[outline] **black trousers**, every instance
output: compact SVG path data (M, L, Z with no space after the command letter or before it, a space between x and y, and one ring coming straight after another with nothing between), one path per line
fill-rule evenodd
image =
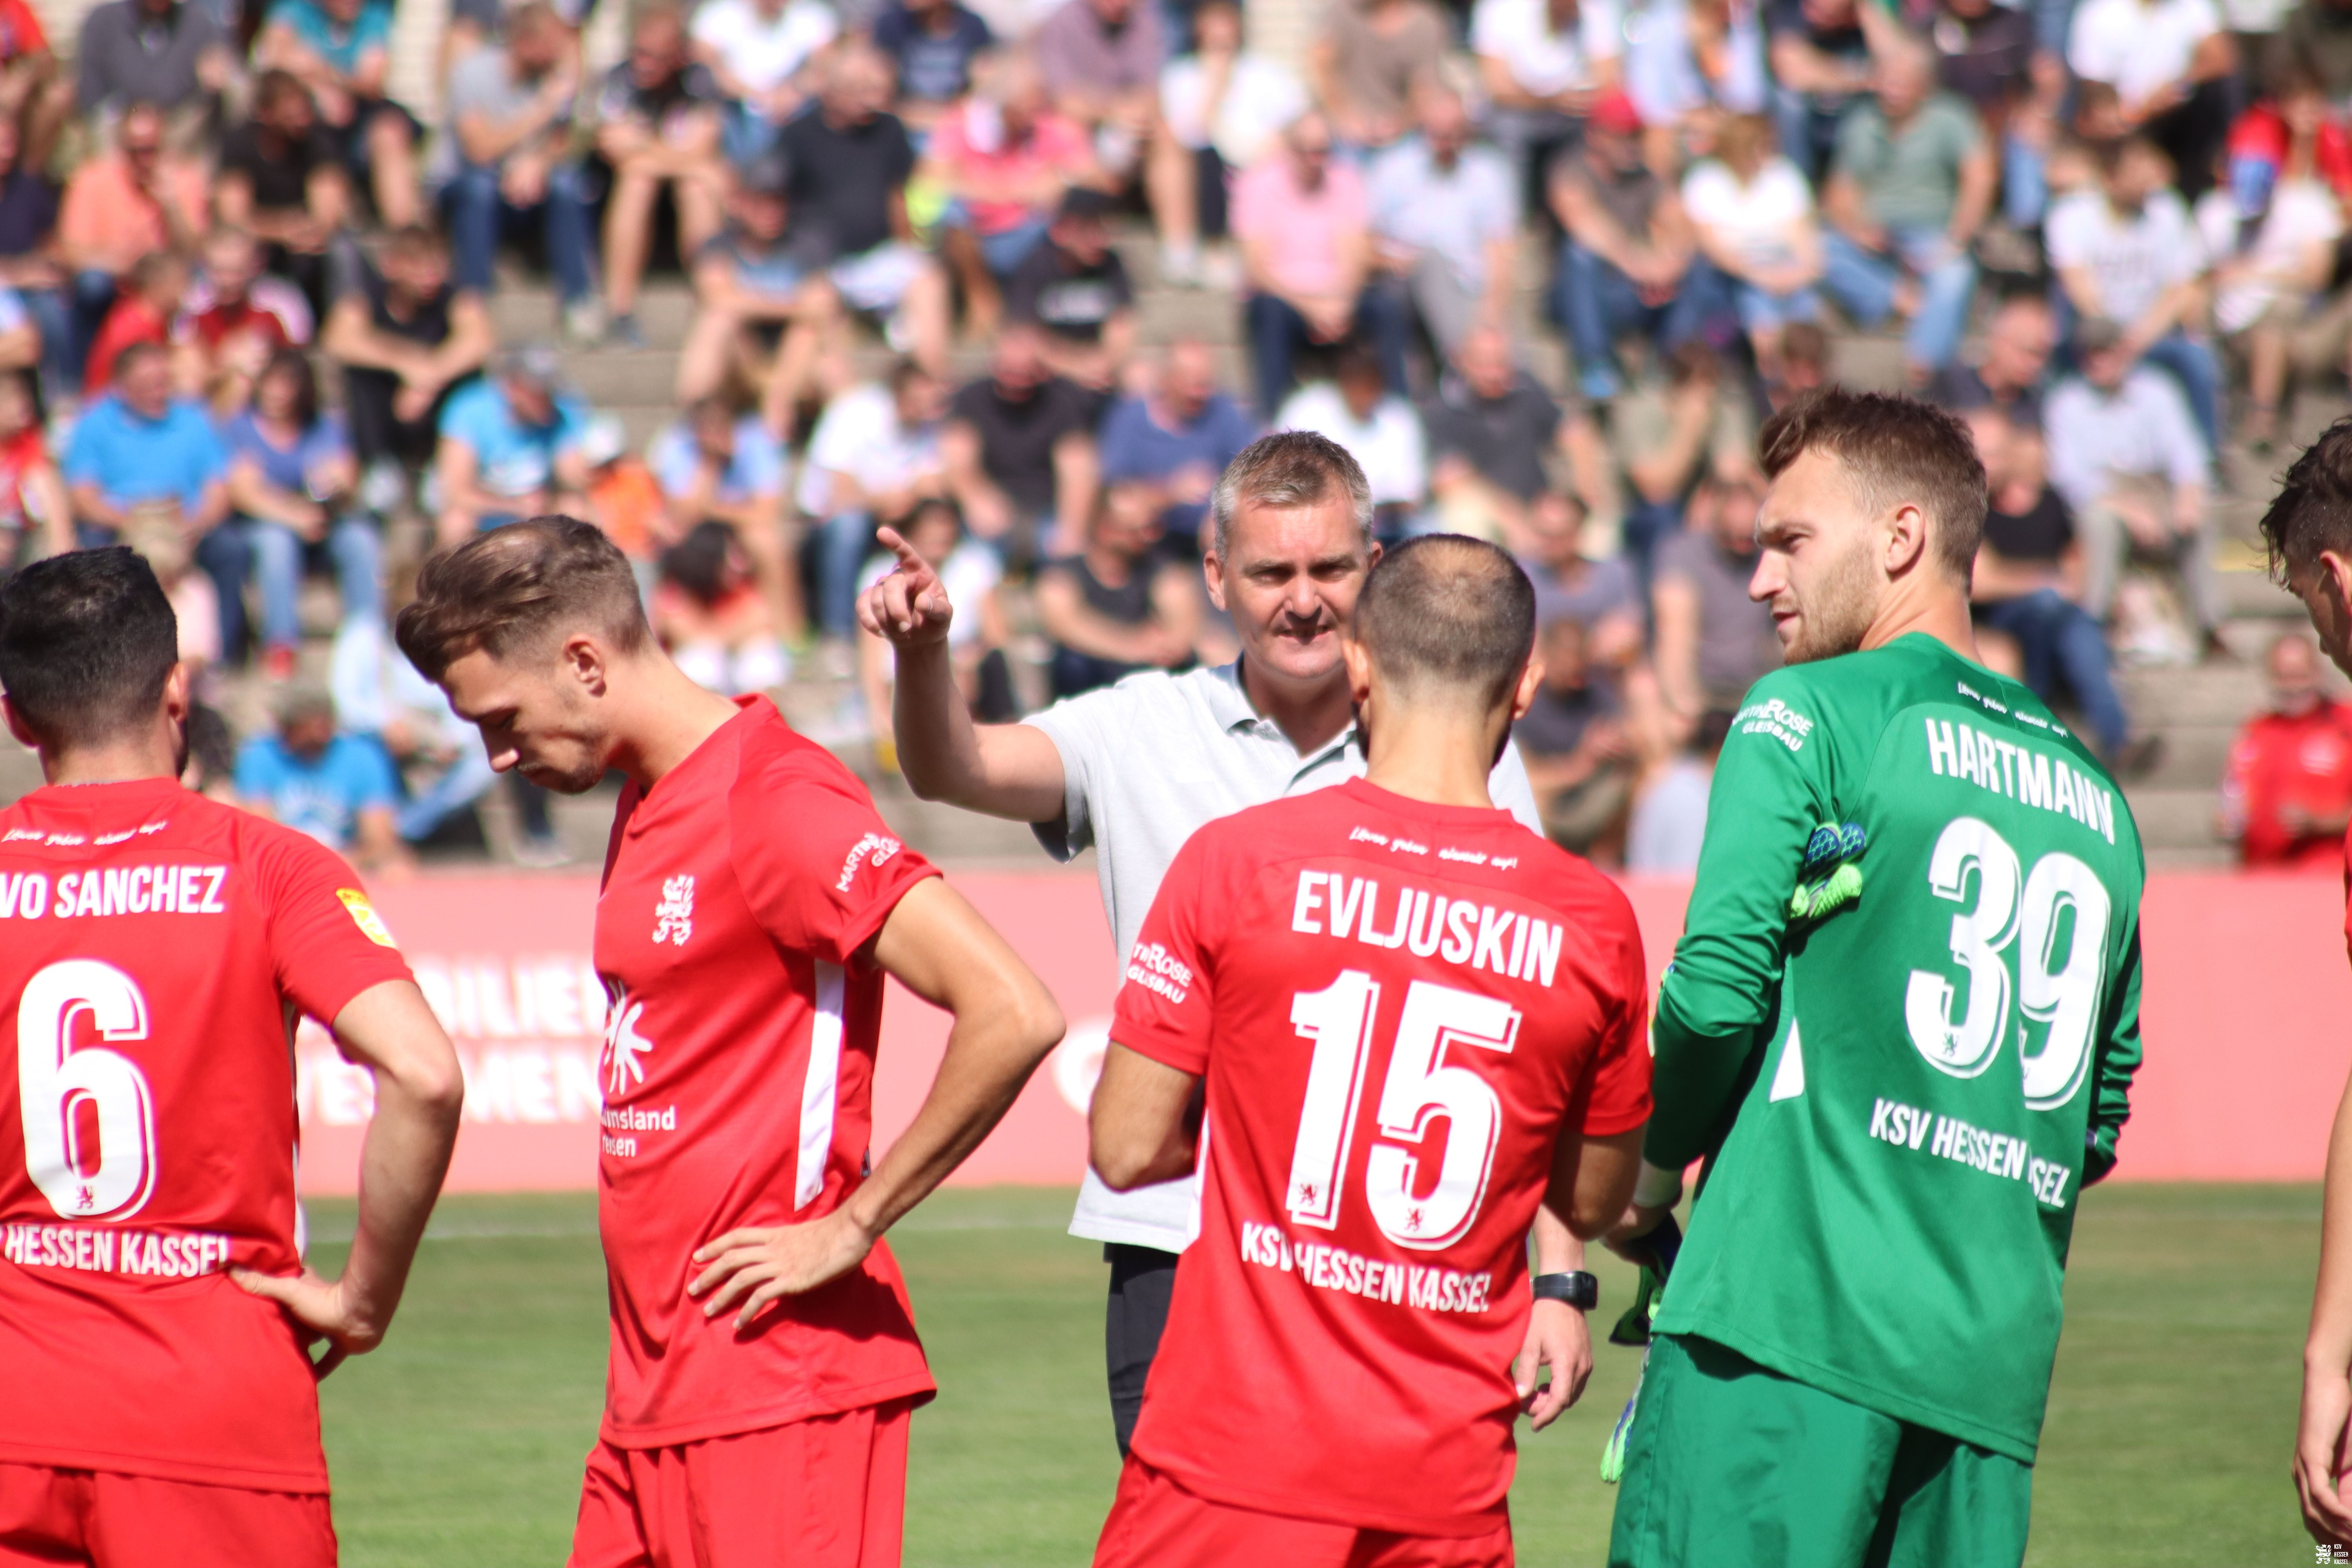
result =
M1111 1267L1106 1322L1107 1373L1115 1434L1122 1458L1128 1454L1141 1407L1146 1382L1168 1319L1179 1255L1136 1244L1107 1243L1103 1254Z

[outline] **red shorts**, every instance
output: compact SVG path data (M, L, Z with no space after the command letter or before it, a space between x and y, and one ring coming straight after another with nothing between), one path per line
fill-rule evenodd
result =
M1507 1521L1484 1535L1463 1538L1409 1535L1277 1515L1210 1500L1186 1491L1164 1474L1131 1456L1126 1464L1094 1561L1095 1568L1225 1568L1241 1563L1279 1564L1281 1568L1512 1568L1515 1555Z
M276 1568L334 1568L338 1548L327 1495L272 1492L80 1469L0 1462L0 1568L58 1568L58 1564L88 1564L94 1568L247 1568L265 1563Z
M625 1448L603 1441L590 1453L570 1565L575 1568L893 1568L899 1565L911 1401L902 1400L743 1434L656 1448Z

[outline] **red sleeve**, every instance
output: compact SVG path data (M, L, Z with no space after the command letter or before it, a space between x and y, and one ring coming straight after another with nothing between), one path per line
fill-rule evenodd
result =
M278 989L305 1014L328 1026L355 996L377 984L413 977L390 932L373 909L356 873L332 851L291 830L257 823L264 830L248 839L246 858L261 882L268 903L270 950Z
M50 46L37 15L25 0L0 0L0 15L16 47L11 58L33 53L47 51Z
M811 744L782 751L747 755L729 800L733 872L760 925L782 947L846 968L911 887L939 871L898 839L883 822L863 785L835 758Z
M1628 901L1612 888L1613 905L1596 924L1617 943L1617 959L1608 994L1598 998L1607 1025L1602 1037L1587 1060L1574 1096L1569 1124L1589 1136L1609 1136L1642 1127L1651 1113L1652 1056L1647 1037L1648 1001L1645 960L1640 933Z
M1206 1075L1213 1010L1211 956L1206 951L1207 909L1215 878L1211 832L1196 832L1180 850L1165 875L1125 964L1123 984L1116 1001L1111 1039L1166 1066L1196 1076Z

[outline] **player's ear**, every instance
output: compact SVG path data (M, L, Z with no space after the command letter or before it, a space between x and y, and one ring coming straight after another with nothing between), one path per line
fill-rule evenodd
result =
M37 737L23 720L11 699L0 694L0 714L4 714L9 733L28 751L39 751L40 742Z
M1530 709L1541 687L1547 670L1539 658L1531 655L1522 671L1511 698L1510 717L1514 722L1524 717Z
M1372 688L1372 662L1369 650L1353 637L1342 636L1340 645L1343 659L1348 674L1352 702L1360 710L1368 700Z
M1927 549L1929 525L1924 510L1917 504L1906 502L1895 508L1886 524L1888 532L1884 564L1889 577L1900 576L1916 563Z
M184 722L193 706L191 674L188 664L182 662L174 665L167 679L163 696L164 710L173 723Z
M575 633L566 638L560 650L559 667L570 679L591 695L600 697L605 694L609 668L606 651L594 637L585 633Z

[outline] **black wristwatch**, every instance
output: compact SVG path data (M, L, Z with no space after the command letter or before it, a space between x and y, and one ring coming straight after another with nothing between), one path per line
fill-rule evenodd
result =
M1590 1311L1599 1304L1598 1278L1590 1272L1576 1271L1542 1274L1533 1277L1532 1289L1535 1299L1560 1300L1580 1310Z

